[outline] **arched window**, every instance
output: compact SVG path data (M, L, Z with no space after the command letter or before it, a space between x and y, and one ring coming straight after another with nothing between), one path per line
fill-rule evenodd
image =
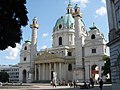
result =
M95 39L95 35L93 34L92 33L91 39Z
M22 82L26 83L26 77L27 71L24 69L22 73L23 75L23 77Z
M59 29L63 28L62 27L61 23L59 26Z
M27 46L26 47L25 45L24 50L27 50Z
M59 37L59 45L62 45L62 37Z
M68 8L67 13L69 14L70 13Z
M72 64L69 64L68 67L68 71L72 71Z
M75 9L75 12L77 12L77 9Z

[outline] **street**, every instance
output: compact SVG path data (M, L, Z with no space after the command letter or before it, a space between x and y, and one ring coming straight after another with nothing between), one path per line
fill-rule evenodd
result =
M100 90L99 86L97 85L96 84L94 88L86 89L75 88L67 86L59 86L53 87L49 85L47 85L41 84L43 85L39 84L32 84L32 86L20 87L14 87L8 88L10 87L2 88L0 86L0 90L55 90L53 89L60 90ZM103 89L104 90L113 90L111 88L111 84L104 84ZM4 86L3 85L3 87L4 87Z

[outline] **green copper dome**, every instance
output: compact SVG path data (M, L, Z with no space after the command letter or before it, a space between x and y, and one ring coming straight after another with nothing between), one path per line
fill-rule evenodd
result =
M75 9L80 8L80 7L77 3L74 8Z
M64 28L68 28L68 29L72 27L74 24L74 19L71 14L67 14L63 16L60 16L62 17L58 19L55 25L54 29L58 29L59 27L59 29Z

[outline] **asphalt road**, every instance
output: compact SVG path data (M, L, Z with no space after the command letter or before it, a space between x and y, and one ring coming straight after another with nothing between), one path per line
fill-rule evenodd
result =
M56 90L54 89L59 90L100 90L99 86L97 85L96 84L94 88L86 89L75 88L67 86L61 86L53 87L49 85L33 84L35 85L29 87L29 86L27 87L23 87L19 88L21 87L17 87L7 88L8 87L4 88L0 88L0 90ZM103 90L113 90L111 88L111 84L107 84L105 85L104 83Z

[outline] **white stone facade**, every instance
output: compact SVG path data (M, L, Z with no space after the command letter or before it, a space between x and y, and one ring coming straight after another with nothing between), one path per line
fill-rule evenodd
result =
M30 66L30 62L31 58L30 60L31 56L31 52L30 54L31 50L31 42L28 40L27 42L26 40L22 47L20 54L20 58L19 69L19 80L20 82L24 82L28 81L29 83L29 78Z
M58 81L66 80L65 81L81 80L81 83L83 80L87 80L92 76L91 73L91 69L92 65L97 65L99 68L99 73L98 71L99 78L101 75L101 68L103 65L104 64L102 59L103 55L106 55L106 50L105 52L106 46L106 41L104 40L104 36L96 26L93 26L92 29L88 33L85 27L85 25L82 19L81 13L80 11L80 7L76 4L74 8L73 9L72 5L70 1L67 8L67 13L63 16L58 19L53 29L53 33L52 38L53 39L52 48L45 49L38 52L37 56L34 56L36 52L33 51L37 51L36 48L32 48L31 50L33 39L33 38L37 38L37 32L34 37L34 33L37 31L34 32L34 28L32 28L33 32L32 33L32 42L28 41L25 42L21 51L20 58L20 80L25 82L29 82L29 79L33 77L31 74L33 73L29 74L31 70L31 66L34 66L33 74L34 78L33 82L34 81L38 82L43 81L49 81L53 79L53 72L57 73L56 74L57 80ZM95 38L93 39L91 39L91 35L94 34ZM94 49L92 54L92 49ZM35 30L39 28L34 27L36 28ZM27 45L27 49L25 48ZM26 59L26 60L23 59L27 58ZM32 61L33 63L30 62ZM35 65L30 65L33 64Z

